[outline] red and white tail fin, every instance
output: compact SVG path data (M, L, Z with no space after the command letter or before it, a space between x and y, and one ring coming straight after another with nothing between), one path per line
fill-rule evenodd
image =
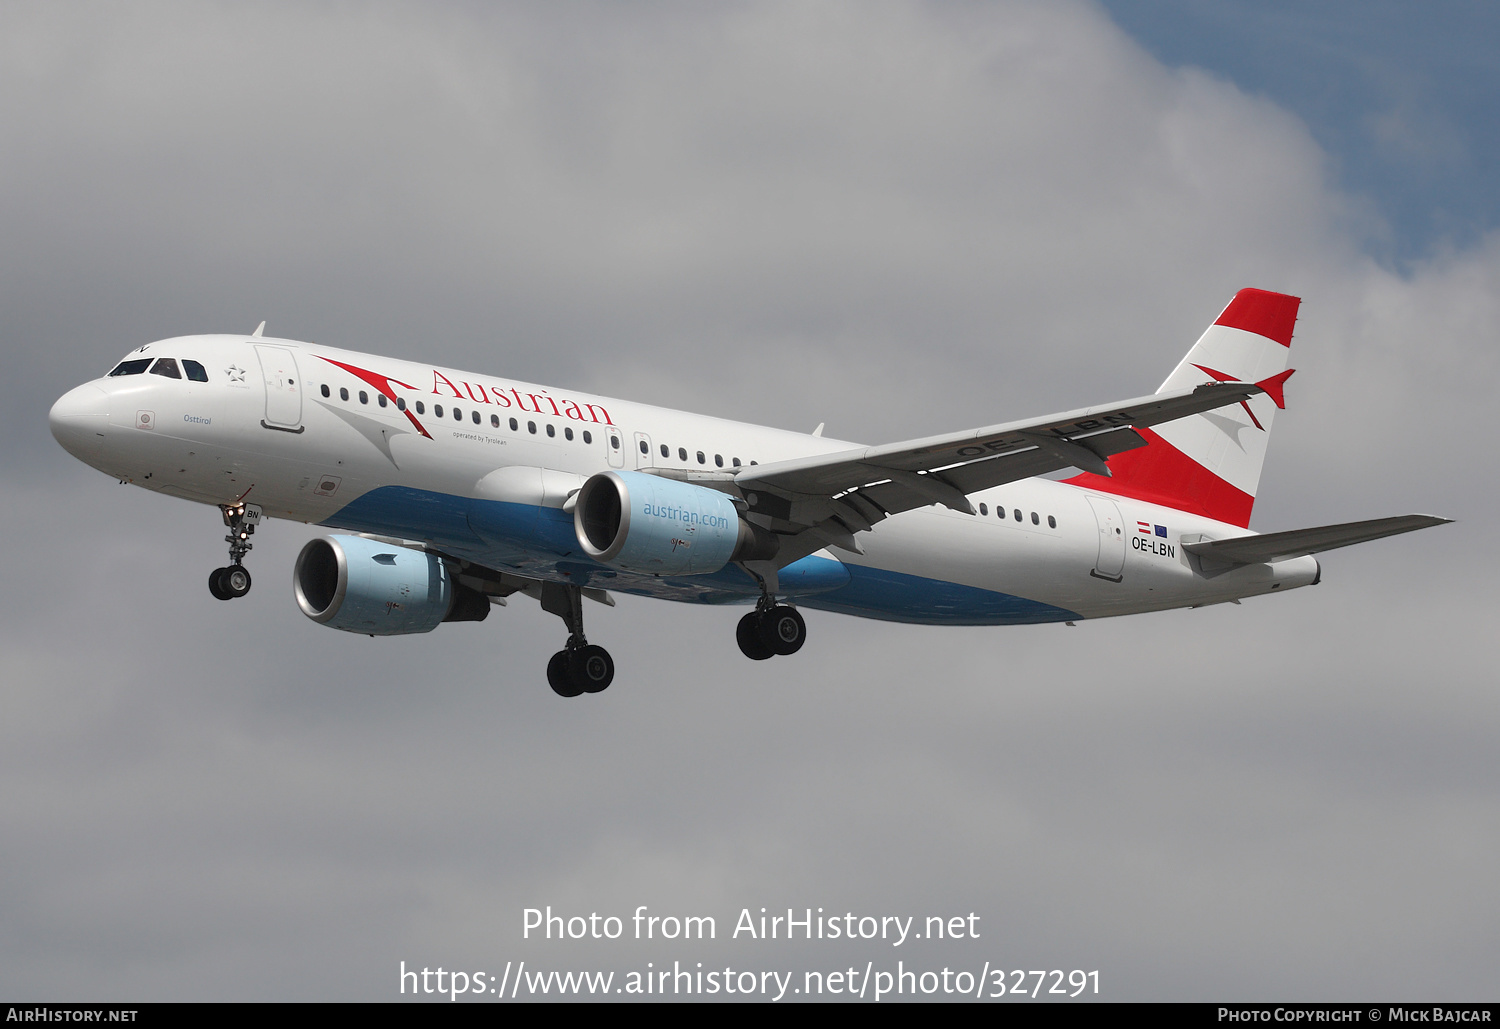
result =
M1236 405L1158 425L1155 429L1137 428L1149 445L1109 458L1110 478L1084 473L1066 481L1095 491L1134 498L1248 527L1274 414L1284 404L1283 385L1292 372L1287 366L1300 299L1257 289L1241 289L1157 391L1186 389L1211 380L1258 383L1267 393Z

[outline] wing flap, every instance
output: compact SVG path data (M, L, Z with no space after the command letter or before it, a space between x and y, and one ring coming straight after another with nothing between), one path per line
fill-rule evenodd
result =
M1044 474L1075 465L1073 455L1046 447L1038 447L952 467L920 476L924 480L935 480L965 495L1011 482ZM864 485L840 499L862 498L877 503L886 517L935 503L932 494L912 488L908 480L894 478ZM1100 433L1074 445L1085 446L1096 460L1146 445L1144 438L1129 428ZM869 468L872 478L882 470Z
M1195 555L1236 564L1250 564L1286 560L1446 523L1453 520L1424 514L1408 515L1315 527L1281 532L1183 544L1184 550Z

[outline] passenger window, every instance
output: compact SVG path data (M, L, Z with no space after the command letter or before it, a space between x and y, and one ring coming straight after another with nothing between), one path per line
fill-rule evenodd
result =
M688 458L687 457L687 453L685 449L680 447L678 450L678 454L679 460L686 462Z
M537 430L536 427L536 423L533 421L528 421L527 425L529 433L535 434Z
M498 414L491 414L491 422L492 428L498 429L500 426L500 420Z
M516 418L513 417L509 419L509 428L513 431L517 431L519 427L518 422Z
M715 454L714 458L716 466L722 468L724 464L722 456L718 454Z
M481 414L476 410L471 413L471 419L473 423L477 425L481 423Z
M442 405L438 404L434 404L433 410L435 417L439 417L439 418L443 416L443 409Z
M416 411L419 415L425 413L425 406L423 402L419 400L415 404Z
M697 462L701 465L706 463L705 454L701 450L696 453Z
M109 373L109 377L142 374L153 360L147 357L146 359L128 360L122 363Z
M1049 527L1055 529L1057 525L1055 517L1050 514L1047 519Z
M388 402L386 397L383 393L377 395L378 405L383 408L387 406Z
M358 395L360 404L368 404L368 395L366 391L361 390Z
M326 384L322 384L320 391L322 396L326 398L331 398L331 392L330 387Z
M582 434L583 442L587 444L591 444L592 440L591 432L585 429Z
M620 450L620 441L618 436L612 433L609 438L612 449Z
M396 399L396 406L398 410L404 412L406 409L406 403L404 398L398 397Z
M149 371L153 374L180 380L181 376L176 360L169 358L159 358Z
M192 381L203 382L209 382L207 373L203 365L196 361L184 359L182 365L188 379Z
M571 441L574 439L574 432L571 427L564 427L564 435L566 440Z
M555 438L555 426L551 423L547 423L545 427L547 436L550 438Z
M987 504L983 503L979 503L979 513L983 516L988 514Z
M1014 520L1018 522L1022 522L1023 518L1021 509L1014 509Z
M453 418L456 420L462 421L463 416L461 410L456 407L453 410Z
M340 396L341 400L345 401L349 401L349 393L347 389L341 387L339 391Z
M741 460L737 457L732 457L732 463L733 467L737 468L741 467Z
M660 453L663 458L669 458L670 454L668 446L663 443L660 447Z
M1037 513L1033 511L1031 514L1031 520L1032 524L1036 525L1040 524L1039 518Z
M639 443L640 452L644 455L649 455L649 446L646 440L642 439Z

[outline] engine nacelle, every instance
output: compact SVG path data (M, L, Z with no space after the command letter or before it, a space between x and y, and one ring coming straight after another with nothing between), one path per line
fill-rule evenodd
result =
M299 607L310 619L337 629L369 635L393 635L429 632L443 621L484 620L491 608L486 596L457 583L441 557L411 548L355 536L331 535L312 540L301 550L294 568L294 591Z
M644 473L609 471L591 476L579 491L575 511L575 530L580 546L592 559L623 570L655 574L687 575L712 574L734 560L768 559L776 553L777 537L742 520L730 497L716 490Z

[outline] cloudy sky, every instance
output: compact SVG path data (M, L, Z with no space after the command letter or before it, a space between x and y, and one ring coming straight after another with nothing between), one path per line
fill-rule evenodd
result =
M7 999L397 999L399 967L645 970L647 962L749 970L1096 968L1106 999L1496 999L1500 914L1500 702L1488 644L1496 619L1491 429L1500 307L1498 16L1481 5L1050 2L1001 4L7 5L0 7L0 350L5 362L0 621L0 995ZM256 591L231 606L210 601L204 581L224 557L217 512L115 483L68 457L45 428L52 399L147 340L203 331L250 331L384 353L877 443L1149 393L1240 286L1304 296L1291 381L1251 527L1264 531L1425 510L1459 524L1327 555L1320 587L1237 605L1064 626L976 629L894 626L811 612L809 645L794 659L748 663L732 643L736 614L629 599L588 615L620 668L607 694L564 703L543 680L562 625L526 601L423 637L372 640L326 630L298 613L286 580L311 527L270 522L255 539ZM728 939L741 908L881 916L980 915L978 940L912 943ZM713 915L715 942L522 940L523 909L550 905L561 913Z

